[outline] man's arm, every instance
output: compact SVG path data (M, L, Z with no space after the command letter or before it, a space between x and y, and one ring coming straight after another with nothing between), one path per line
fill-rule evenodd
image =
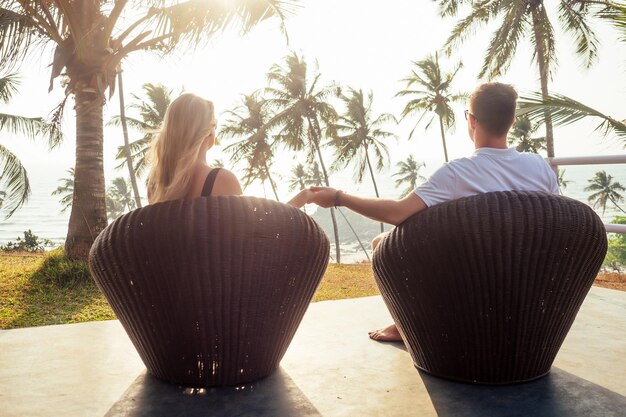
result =
M419 196L412 192L404 198L400 200L396 200L375 198L365 198L352 195L346 193L329 187L311 187L312 193L307 202L316 204L325 208L336 206L344 206L353 211L376 221L397 225L401 223L412 215L426 208L426 205Z

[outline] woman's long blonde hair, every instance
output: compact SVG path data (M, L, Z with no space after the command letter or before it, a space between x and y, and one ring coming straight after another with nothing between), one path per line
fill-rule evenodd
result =
M203 154L207 152L206 140L215 127L214 107L212 102L187 92L175 99L169 106L166 112L162 127L154 136L148 156L151 167L148 179L148 198L150 203L154 203L182 198L188 193L196 163Z

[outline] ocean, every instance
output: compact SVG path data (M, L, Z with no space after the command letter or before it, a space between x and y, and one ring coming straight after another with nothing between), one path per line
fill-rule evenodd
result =
M23 237L23 232L30 229L37 237L48 239L56 245L60 244L65 240L69 215L69 210L62 214L58 196L50 195L60 183L57 179L43 173L38 175L35 171L30 177L32 193L28 202L8 219L0 221L0 246L19 237ZM571 182L561 192L565 195L587 203L589 192L584 191L589 179L593 177L596 171L604 170L616 180L626 187L626 165L610 165L602 166L571 166L565 167L565 179ZM345 233L349 236L342 237L342 263L353 263L366 260L366 256L355 239L350 233ZM389 175L380 174L378 181L382 196L394 198L398 197L393 178ZM357 231L365 247L369 249L369 242L372 234L379 230L378 223L358 223ZM624 215L611 205L607 205L606 211L596 210L605 222L611 222L616 215ZM330 178L340 188L354 190L354 185L351 181L350 174L345 177ZM366 181L355 191L361 195L375 195ZM344 222L342 216L338 216L338 222ZM311 214L313 207L308 207L307 212ZM626 202L622 205L626 210Z

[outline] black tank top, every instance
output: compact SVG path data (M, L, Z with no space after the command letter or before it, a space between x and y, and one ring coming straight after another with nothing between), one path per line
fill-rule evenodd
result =
M203 188L201 196L210 196L216 179L217 175L221 168L213 168L209 173L206 178Z

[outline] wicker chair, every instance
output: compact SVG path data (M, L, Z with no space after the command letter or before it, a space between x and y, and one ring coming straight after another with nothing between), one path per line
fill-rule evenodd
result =
M418 213L393 230L381 243L374 255L373 266L376 279L384 299L405 341L416 367L437 376L473 383L501 384L522 382L538 378L547 374L600 267L607 248L606 234L601 220L587 205L568 198L539 192L494 192L448 202Z
M250 197L219 196L165 202L138 209L117 219L98 236L90 252L90 266L92 274L129 336L149 371L157 377L175 383L193 386L216 386L241 384L267 376L275 370L287 349L325 271L329 256L329 241L319 226L305 214L295 208L272 201Z

